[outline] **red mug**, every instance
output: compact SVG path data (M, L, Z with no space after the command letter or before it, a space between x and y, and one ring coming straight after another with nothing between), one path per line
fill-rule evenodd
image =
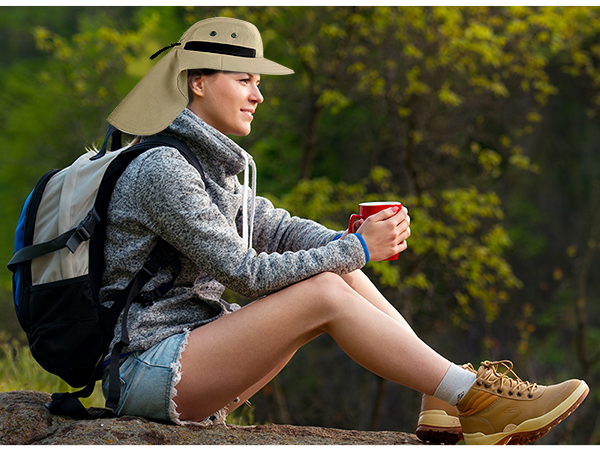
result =
M402 206L400 202L368 202L364 203L359 203L359 214L352 214L349 221L348 232L352 233L354 222L358 219L365 219L370 216L391 207L398 206L401 210ZM387 261L399 259L397 254L385 260Z

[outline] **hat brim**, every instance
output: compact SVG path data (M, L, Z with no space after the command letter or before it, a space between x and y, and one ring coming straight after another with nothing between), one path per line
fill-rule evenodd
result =
M285 75L295 73L290 69L263 57L249 58L211 53L188 51L179 48L175 48L165 55L142 79L121 102L108 118L108 122L117 128L127 133L135 135L152 135L164 130L183 110L188 105L187 70L194 69L212 69L216 70L269 75Z

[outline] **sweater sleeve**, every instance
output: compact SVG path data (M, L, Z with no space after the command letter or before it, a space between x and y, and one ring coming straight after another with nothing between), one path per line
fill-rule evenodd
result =
M331 230L314 221L293 216L286 210L274 207L268 199L261 197L257 197L254 224L253 246L257 252L275 253L294 252L324 246L335 239L339 232ZM240 212L237 219L238 232L241 228L242 216Z
M335 233L313 222L291 217L285 210L276 210L264 198L258 202L257 215L262 230L255 239L260 241L260 253L246 248L234 222L237 211L232 216L234 220L228 220L222 209L227 208L227 195L234 195L226 191L222 193L226 203L219 208L210 198L199 174L175 151L154 151L144 161L137 175L135 193L138 203L145 213L145 226L170 243L189 258L203 271L228 288L248 298L253 298L266 295L322 272L331 272L343 274L362 268L368 260L359 236L350 235L344 240L334 240Z

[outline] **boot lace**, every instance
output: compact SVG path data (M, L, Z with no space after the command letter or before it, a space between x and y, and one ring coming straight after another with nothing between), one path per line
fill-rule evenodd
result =
M470 371L470 372L477 373L477 372L471 363L467 363L460 366L463 368Z
M521 397L527 393L528 398L532 398L533 394L538 388L537 384L521 380L513 370L513 363L507 360L493 362L487 361L481 362L481 367L488 369L477 380L477 385L483 385L487 388L494 386L499 394L503 393L506 388L508 390L507 395ZM498 369L504 369L501 371Z

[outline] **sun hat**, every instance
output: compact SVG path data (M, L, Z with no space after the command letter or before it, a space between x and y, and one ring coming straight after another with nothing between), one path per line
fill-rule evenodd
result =
M293 70L264 58L262 41L259 30L251 23L237 19L220 17L199 21L188 29L182 36L179 41L160 50L151 57L152 59L166 50L170 50L138 83L110 115L107 120L116 128L132 135L150 135L162 131L181 113L188 103L187 69L210 69L258 74L277 75L293 74Z

